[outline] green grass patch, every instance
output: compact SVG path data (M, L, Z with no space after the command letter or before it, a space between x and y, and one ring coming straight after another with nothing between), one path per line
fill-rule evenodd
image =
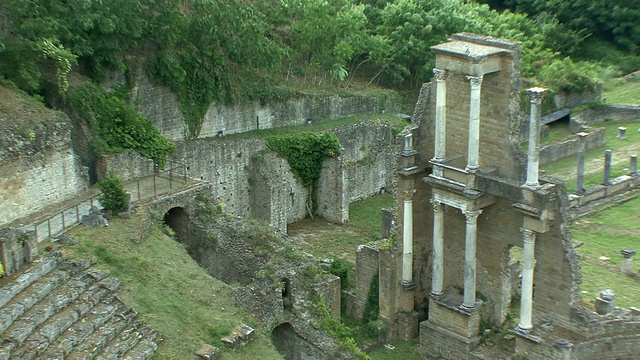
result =
M622 263L621 250L626 248L637 249L638 241L640 234L640 224L635 216L629 216L640 212L640 198L638 198L600 212L592 216L577 221L571 228L573 236L573 242L578 246L577 251L582 257L581 265L583 278L582 289L583 303L591 308L595 297L602 289L612 289L616 294L616 305L622 307L640 306L640 279L630 277L617 272Z
M585 172L584 181L585 187L590 187L602 183L603 179L604 163L604 152L608 149L613 152L611 172L611 179L628 173L630 156L639 152L640 148L640 132L636 131L640 123L630 121L628 122L604 122L595 126L605 128L605 145L585 152ZM576 187L577 159L576 155L556 162L543 165L540 168L548 174L553 175L565 181L568 192L574 192ZM618 132L617 127L628 127L625 140L616 139Z
M259 329L260 323L235 305L232 293L232 287L212 277L188 255L183 245L168 236L154 225L149 236L140 243L133 243L131 234L137 233L146 214L144 209L139 209L131 219L113 218L106 228L94 228L78 227L69 232L79 241L77 245L64 247L71 257L95 257L98 261L95 266L120 278L123 282L122 298L128 305L133 307L150 326L164 335L164 341L160 343L155 359L193 359L195 351L204 344L219 346L223 351L222 359L282 359L268 338L259 333L256 339L244 347L231 353L220 341L220 337L225 335L242 322Z
M603 91L602 98L605 99L605 104L640 104L640 75L627 79L621 78L611 79L605 82L603 86Z
M417 341L398 341L393 344L394 348L393 350L383 347L377 349L370 352L369 351L369 355L372 360L395 360L399 359L408 360L418 360L422 358L419 352L419 345Z
M408 123L406 120L399 118L394 114L384 113L372 113L337 119L330 119L326 118L312 119L311 124L280 127L260 130L256 130L235 134L227 135L224 139L262 139L269 136L305 132L312 132L317 133L365 121L378 121L387 123L392 127L393 131L397 133L403 130Z

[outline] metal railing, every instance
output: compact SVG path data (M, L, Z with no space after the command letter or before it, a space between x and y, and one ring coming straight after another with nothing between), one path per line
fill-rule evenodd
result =
M130 195L132 203L133 202L154 197L171 191L175 188L183 187L190 184L188 182L197 183L198 179L192 179L188 177L186 164L171 160L168 160L164 170L160 170L158 166L154 162L154 170L152 175L138 177L123 184ZM101 206L98 199L102 193L99 193L66 208L50 216L43 220L38 220L32 225L27 225L22 228L27 229L32 226L35 232L35 237L39 243L47 239L57 235L81 222L83 215L89 214L90 210L95 206Z

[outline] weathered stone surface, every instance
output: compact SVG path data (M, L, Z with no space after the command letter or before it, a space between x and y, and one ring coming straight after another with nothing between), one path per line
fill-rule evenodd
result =
M241 324L241 325L235 328L229 336L224 337L220 339L223 343L227 344L232 350L236 350L238 348L244 345L253 339L254 335L254 329L245 324Z
M195 352L195 356L196 355L205 360L214 360L218 358L220 354L220 349L214 346L210 345L205 345Z
M88 215L83 215L81 221L83 225L91 227L96 226L104 226L102 227L108 226L108 221L103 215L101 211L97 207L93 207Z
M70 236L68 236L65 234L60 234L58 235L53 237L53 242L58 242L62 244L73 245L74 245L78 242L77 241L74 237Z

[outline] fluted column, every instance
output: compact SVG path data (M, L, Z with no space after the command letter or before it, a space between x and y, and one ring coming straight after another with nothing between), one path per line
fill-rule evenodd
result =
M467 76L467 78L470 82L470 102L469 125L468 153L468 157L466 170L470 172L475 172L479 167L479 145L480 123L481 86L483 78L482 76Z
M483 210L465 210L464 213L466 217L465 253L464 284L464 297L462 306L466 308L474 308L476 300L475 294L476 292L476 252L477 230L477 219Z
M414 284L412 274L413 276L413 209L412 204L413 196L417 190L413 189L404 191L403 212L403 256L402 279L401 281L403 286L410 287Z
M542 88L535 87L527 90L530 100L531 105L530 112L528 159L527 176L525 186L532 188L538 188L539 184L538 180L539 174L539 153L541 117L541 103L546 90Z
M534 253L536 232L526 229L522 229L524 246L523 257L522 282L521 289L521 298L520 321L517 328L524 330L532 329L532 312L533 290Z
M444 206L441 202L432 201L433 211L434 211L433 236L433 257L432 280L432 287L431 294L436 297L443 295L443 253L444 231Z
M439 162L444 161L446 150L446 93L447 89L446 84L446 71L441 69L434 69L433 71L436 82L436 112L435 135L435 155L433 160Z

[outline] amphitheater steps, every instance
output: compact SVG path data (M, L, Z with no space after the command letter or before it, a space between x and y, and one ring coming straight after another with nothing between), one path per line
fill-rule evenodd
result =
M122 281L92 269L89 261L70 262L57 254L50 254L0 289L0 360L9 359L29 360L34 359L147 359L153 355L161 338L157 333L144 325L134 310L126 306L118 296Z

